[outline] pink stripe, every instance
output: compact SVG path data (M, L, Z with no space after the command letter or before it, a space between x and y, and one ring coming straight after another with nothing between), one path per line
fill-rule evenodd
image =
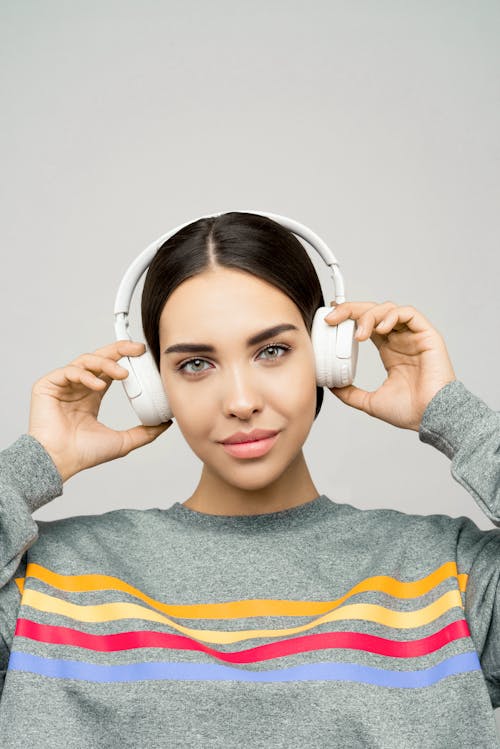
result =
M454 640L471 636L465 619L454 622L428 637L409 641L400 641L354 632L327 632L286 639L241 651L227 652L216 650L188 637L156 631L134 631L103 635L90 634L66 627L40 624L20 617L17 621L15 635L47 643L75 646L92 650L108 652L140 648L161 648L200 651L231 663L251 663L303 652L325 649L342 648L361 650L392 657L412 657L424 655L435 651Z

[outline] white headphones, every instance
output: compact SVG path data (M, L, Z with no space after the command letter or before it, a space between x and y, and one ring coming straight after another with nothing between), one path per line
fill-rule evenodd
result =
M323 319L333 308L325 305L317 309L312 324L311 337L315 358L317 386L344 387L352 384L355 376L358 354L358 341L354 338L356 322L350 318L337 325L330 325ZM136 357L123 357L117 362L129 371L129 376L122 383L132 407L143 425L156 425L170 420L173 416L161 378L152 354L146 345L145 353ZM157 251L167 240L181 229L197 220L193 219L180 225L160 237L151 244L134 260L125 273L119 286L114 307L114 326L117 340L131 339L128 329L128 315L133 292L142 275L152 261ZM330 269L335 291L335 304L345 302L343 279L338 262L323 240L303 224L283 216L257 211L237 211L268 217L308 242L321 256ZM199 218L208 218L224 214L220 213Z

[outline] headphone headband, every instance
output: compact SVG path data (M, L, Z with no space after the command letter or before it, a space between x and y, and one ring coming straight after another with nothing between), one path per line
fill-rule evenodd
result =
M134 260L125 273L119 286L114 305L115 329L117 339L131 338L128 332L128 315L133 293L142 275L152 261L157 251L167 240L181 229L202 218L211 218L220 216L230 211L200 217L186 222L176 227L158 238L144 249L138 257ZM344 283L337 259L323 240L309 228L299 222L287 217L271 213L256 211L234 211L254 214L270 218L306 241L319 253L330 270L334 285L336 305L345 301Z

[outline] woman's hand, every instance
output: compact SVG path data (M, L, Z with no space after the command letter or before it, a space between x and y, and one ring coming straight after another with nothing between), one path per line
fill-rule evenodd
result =
M342 388L329 388L333 394L346 404L396 426L418 431L426 407L436 393L446 384L457 379L443 338L425 317L412 306L398 306L390 301L380 304L372 302L344 302L325 318L329 324L336 325L349 318L357 322L356 340L362 341L370 337L377 348L388 375L383 384L375 391L369 392L352 385Z
M172 424L172 420L158 426L139 425L123 431L115 431L96 420L101 402L114 379L126 379L128 372L116 362L123 356L137 356L145 353L144 343L121 340L96 350L93 354L83 354L68 365L54 370L34 383L32 390L28 434L37 439L50 455L64 481L82 470L126 455L131 451L150 443Z

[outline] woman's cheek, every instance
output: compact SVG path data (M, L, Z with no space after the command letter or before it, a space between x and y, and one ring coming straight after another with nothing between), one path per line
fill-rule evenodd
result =
M171 409L175 417L176 411L182 413L184 420L191 421L194 415L198 418L202 416L207 410L207 405L213 401L207 394L207 390L201 386L192 385L190 388L186 383L182 383L168 389L167 392Z
M314 359L305 353L297 361L297 365L292 372L288 372L288 392L290 396L298 406L307 407L310 402L316 403L316 375Z
M178 422L179 420L176 414L182 415L182 419L189 419L189 415L198 408L196 401L197 393L195 388L189 388L189 385L181 374L172 371L162 372L162 381L164 389L167 395L170 408L174 417Z

